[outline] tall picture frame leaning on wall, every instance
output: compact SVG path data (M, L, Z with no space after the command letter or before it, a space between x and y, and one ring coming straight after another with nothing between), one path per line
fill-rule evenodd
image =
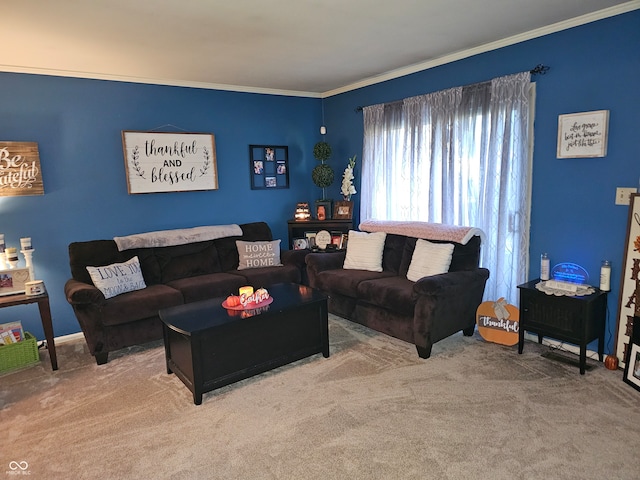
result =
M640 316L640 194L631 194L630 199L627 232L625 243L624 258L621 270L620 292L619 296L615 352L620 364L624 365L628 356L631 345L630 338L632 337L634 317Z
M215 143L214 134L196 133L177 133L122 131L122 137L128 190L129 194L210 190L218 190L218 182Z

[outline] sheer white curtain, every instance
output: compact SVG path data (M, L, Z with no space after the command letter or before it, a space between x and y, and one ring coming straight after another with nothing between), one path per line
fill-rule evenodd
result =
M526 280L528 265L531 169L530 140L530 73L525 72L474 85L454 88L389 104L376 105L364 108L364 130L360 218L383 220L416 220L479 227L487 234L482 247L481 265L492 271L484 294L487 299L505 298L512 303L517 302L517 284Z

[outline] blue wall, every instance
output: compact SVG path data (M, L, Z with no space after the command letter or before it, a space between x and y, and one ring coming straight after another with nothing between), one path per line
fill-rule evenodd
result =
M632 12L524 42L417 73L325 99L324 106L328 141L335 147L334 162L340 158L345 165L347 158L355 153L362 157L362 114L354 111L356 107L392 101L456 86L469 84L529 69L541 63L552 67L545 76L536 76L537 91L533 172L530 259L530 278L539 277L539 255L544 251L549 253L552 263L575 262L587 268L593 285L598 285L601 259L612 260L612 290L608 297L609 315L607 330L606 352L612 348L616 328L620 280L627 223L628 207L614 205L616 186L637 187L640 174L637 140L639 126L640 90L637 85L640 71L640 10ZM556 159L558 114L610 109L608 153L605 158L585 159ZM334 198L339 197L337 184L331 191ZM507 299L517 305L519 299Z
M31 236L36 250L34 255L37 276L44 280L50 293L56 336L80 331L63 293L63 285L69 275L67 247L70 242L162 229L264 220L270 224L276 237L286 241L286 223L297 201L314 201L320 194L309 178L315 162L312 151L321 121L321 100L91 80L0 73L0 140L38 141L44 178L45 196L0 198L0 233L4 233L8 244L17 245L21 236ZM537 90L531 231L531 279L539 275L539 253L547 250L553 263L574 262L585 266L597 286L600 261L609 258L613 264L606 351L611 348L615 327L628 207L613 205L616 186L637 186L640 173L636 143L640 94L636 81L640 76L640 10L624 14L325 99L324 106L327 140L335 151L330 163L336 171L336 181L327 196L339 199L340 177L349 156L362 154L362 114L354 112L355 107L390 101L530 69L541 62L552 67L547 75L536 77ZM125 130L152 130L168 124L193 132L211 132L216 138L219 190L206 192L127 195L120 131ZM608 154L605 158L556 160L557 119L559 114L610 109ZM253 192L249 187L248 144L289 145L291 189ZM0 322L18 319L39 338L44 338L35 306L0 309ZM355 194L356 212L360 196Z
M0 197L0 233L4 233L8 246L18 246L21 236L32 236L36 276L44 281L49 293L56 336L79 332L79 326L63 294L64 283L70 277L67 250L69 242L97 239L163 229L257 221L266 221L286 248L287 240L286 220L291 218L297 201L311 201L321 191L312 184L310 172L316 162L312 154L314 143L320 139L321 100L317 99L264 95L117 82L4 73L0 75L0 141L34 141L39 144L45 196ZM149 131L168 124L193 132L214 133L216 142L219 189L214 191L128 195L121 138L121 130ZM288 145L289 149L290 189L250 190L248 144ZM0 322L21 320L26 329L42 340L43 334L36 306L30 305L0 309ZM163 131L181 131L166 126Z

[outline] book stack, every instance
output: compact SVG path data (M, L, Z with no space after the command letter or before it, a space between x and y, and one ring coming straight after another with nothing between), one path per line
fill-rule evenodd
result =
M2 324L0 324L0 346L8 345L17 343L25 340L25 336L24 331L22 327L21 322L13 322Z

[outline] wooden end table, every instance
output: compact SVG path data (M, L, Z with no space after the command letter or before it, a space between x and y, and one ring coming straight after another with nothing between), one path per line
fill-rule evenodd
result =
M29 296L25 294L14 294L0 297L0 308L37 303L46 340L52 367L52 370L58 370L57 358L54 340L54 335L48 293L43 293L45 294Z
M586 358L586 347L589 342L598 339L598 360L603 361L606 312L607 293L596 288L595 293L583 296L561 296L549 295L536 289L535 285L541 281L537 279L517 286L520 293L520 309L518 353L521 354L523 350L525 330L538 334L538 342L542 344L542 338L546 336L579 345L580 349L579 361L581 374L585 374Z

